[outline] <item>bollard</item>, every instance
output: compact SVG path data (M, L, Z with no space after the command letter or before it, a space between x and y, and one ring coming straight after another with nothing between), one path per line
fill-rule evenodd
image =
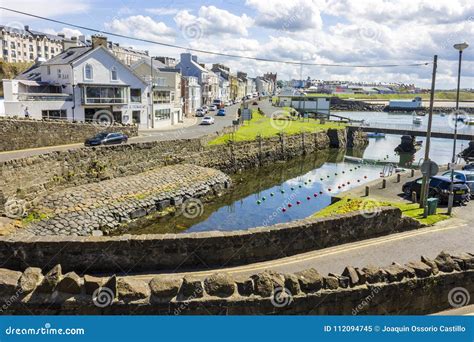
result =
M401 174L397 174L397 181L395 182L400 183L401 179Z
M414 177L415 171L414 169L411 169L411 173L410 177Z
M365 196L368 197L369 195L369 186L366 186L365 189Z
M411 195L412 199L411 198L412 202L413 203L417 203L417 195L415 191L412 192L412 197Z
M382 182L382 189L385 189L386 187L386 179L383 179Z

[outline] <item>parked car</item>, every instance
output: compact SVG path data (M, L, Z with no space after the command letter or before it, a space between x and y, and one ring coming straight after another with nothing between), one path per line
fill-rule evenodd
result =
M232 102L230 101L226 101L225 104L226 108L227 106L231 106L232 104Z
M205 116L205 113L203 109L199 108L196 111L196 117L201 117Z
M470 170L474 171L474 163L470 163L466 165L463 168L463 170L470 171L472 171Z
M215 105L213 104L209 106L209 110L212 111L214 111L218 109L219 108Z
M209 107L206 105L205 105L200 108L206 113L209 111Z
M448 201L450 189L450 178L443 176L433 176L430 180L429 187L428 196L432 198L438 198L440 203L445 203ZM465 181L455 180L453 188L454 192L454 202L459 202L463 203L470 200L470 190ZM420 197L422 184L422 177L415 180L405 183L402 188L403 193L407 196L411 196L412 192L416 193L418 198Z
M122 133L118 132L109 133L103 132L105 133L100 133L91 138L86 139L84 145L87 146L95 146L104 145L119 144L126 143L128 140L128 136Z
M474 197L474 170L472 171L462 170L455 170L454 173L454 180L457 180L462 181L466 183L470 189L471 193L471 198ZM451 177L451 171L447 171L442 175L450 179Z
M210 125L214 124L214 118L209 116L204 116L206 117L203 117L200 124L203 125Z
M225 109L219 109L219 110L216 115L217 116L225 116L226 114L226 113Z

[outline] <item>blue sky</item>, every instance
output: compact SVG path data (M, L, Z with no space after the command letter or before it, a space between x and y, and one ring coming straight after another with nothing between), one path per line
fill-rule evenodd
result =
M466 41L474 45L474 0L357 0L243 0L188 1L178 0L145 1L131 0L111 1L77 0L73 2L62 0L20 0L12 1L0 0L2 6L112 32L195 48L248 56L321 63L366 64L385 64L390 63L405 64L431 61L434 54L439 54L438 88L454 88L456 79L457 53L452 47L455 42ZM431 67L404 67L388 69L366 69L317 67L303 67L252 61L198 54L200 61L208 64L218 62L228 64L232 69L245 71L253 76L269 71L278 72L281 79L308 77L326 79L415 83L421 86L429 86ZM15 26L28 25L33 29L53 33L63 32L67 35L90 34L89 32L1 11L1 23ZM148 50L154 55L165 55L178 58L180 50L111 37L109 38L124 45ZM464 52L462 87L474 87L474 46Z

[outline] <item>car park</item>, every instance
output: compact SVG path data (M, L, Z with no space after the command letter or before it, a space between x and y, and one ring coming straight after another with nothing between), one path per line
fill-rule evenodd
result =
M463 181L467 184L470 189L471 193L471 197L473 197L474 195L474 169L473 171L461 170L455 170L454 173L454 180ZM451 171L447 171L442 175L450 179L451 177Z
M226 114L226 113L225 109L219 109L219 110L216 115L217 116L225 116Z
M433 198L437 198L440 203L446 203L449 197L451 181L450 178L443 176L434 176L430 178L428 194L428 197ZM470 200L470 190L465 181L455 180L453 185L454 195L454 202L459 203L464 203ZM421 192L422 182L423 178L419 178L415 180L405 183L402 188L403 193L407 196L411 196L414 191L419 199L420 198Z
M210 125L214 124L214 118L210 116L207 116L203 117L201 121L201 125Z
M119 144L126 143L128 140L128 136L122 133L118 132L112 132L110 133L104 132L98 134L93 137L86 139L84 143L85 146L93 146L106 145Z

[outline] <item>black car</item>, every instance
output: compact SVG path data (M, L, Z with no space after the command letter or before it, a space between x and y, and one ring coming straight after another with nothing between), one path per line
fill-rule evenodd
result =
M84 144L86 145L84 146L93 146L106 145L119 144L126 143L128 139L128 136L124 134L119 132L114 132L116 133L100 133L91 138L87 139Z
M449 177L441 176L435 176L430 179L428 196L431 198L438 198L441 203L445 203L448 201L451 181ZM470 200L470 190L467 184L463 181L455 180L453 185L454 195L454 202L466 202ZM416 193L418 198L420 197L422 184L422 178L419 178L413 181L408 182L403 185L402 190L406 196L411 196L412 192Z
M474 163L470 163L466 165L461 169L468 171L474 171Z

